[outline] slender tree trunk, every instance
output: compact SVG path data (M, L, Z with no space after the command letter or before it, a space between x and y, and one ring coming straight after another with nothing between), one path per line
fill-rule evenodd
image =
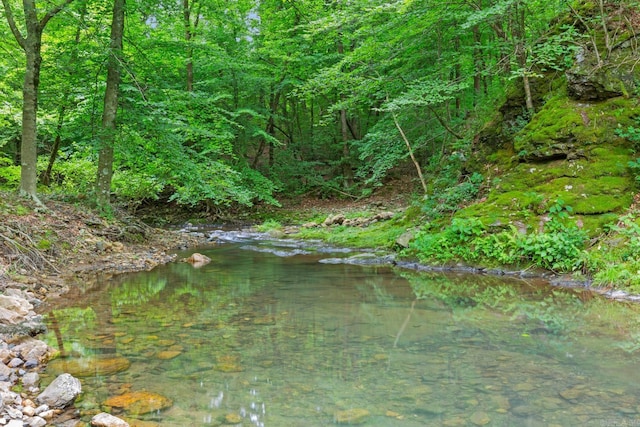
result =
M65 0L60 4L47 11L39 21L35 0L23 0L23 7L26 36L21 33L15 21L9 0L2 0L6 18L12 32L18 43L25 52L26 63L23 90L22 126L21 149L21 172L20 193L34 199L41 207L45 207L37 197L37 119L38 93L40 78L42 33L50 19L58 13L73 0Z
M53 166L57 157L57 156L61 142L61 133L65 115L67 101L66 97L60 108L59 113L58 122L56 128L56 134L53 146L50 155L46 171L42 176L42 182L45 186L49 186L51 182L51 175Z
M124 24L125 0L114 0L113 17L111 31L111 37L103 115L102 120L102 128L100 136L100 147L96 185L96 202L99 209L106 210L110 209L110 203L111 183L113 174L114 144L116 124L116 116L118 104L118 92L120 80L120 63L122 52Z
M342 167L344 187L347 188L351 187L353 183L353 176L352 167L350 159L349 134L347 112L343 107L340 111L340 122L342 141ZM344 55L344 46L342 40L339 38L337 48L339 55ZM344 103L345 96L341 94L340 98ZM339 37L342 37L342 33L339 33Z
M191 12L189 2L189 0L183 0L183 11L185 31L185 41L187 46L186 51L186 89L189 93L193 91L193 50L191 46L192 33L191 26Z
M391 113L394 123L400 134L402 138L405 143L411 159L415 167L422 187L425 195L428 193L426 182L422 173L421 167L418 161L415 156L411 145L404 131L398 121L395 113Z
M514 30L515 42L515 55L522 74L522 78L525 95L525 102L527 110L531 113L534 113L534 108L529 77L529 71L527 65L527 53L525 47L525 9L522 5L516 4L514 12L515 16Z
M33 198L37 198L37 117L39 74L41 61L39 36L35 35L26 39L26 66L23 90L22 131L21 154L21 170L20 193Z
M272 87L270 98L270 102L269 109L270 107L268 122L266 128L266 132L270 137L275 137L275 116L277 113L280 101L280 92L274 93L276 89ZM273 167L275 163L274 153L275 147L272 140L270 138L268 142L269 152L269 173Z
M345 109L341 109L340 112L341 129L342 139L342 154L343 176L344 184L346 188L351 187L353 183L353 174L352 167L350 159L349 134L348 122L347 117L347 113Z
M59 113L58 122L56 128L56 134L53 146L49 158L47 168L41 178L42 183L46 186L49 186L51 182L52 169L57 158L61 143L62 143L62 128L64 123L66 111L70 107L71 99L69 94L72 88L71 83L70 82L63 100L59 108ZM81 38L81 31L85 24L86 7L86 3L82 3L81 6L79 23L76 28L75 39L75 44L70 59L71 63L75 63L78 58L78 48ZM73 81L78 72L70 70L68 74L68 78L69 82Z

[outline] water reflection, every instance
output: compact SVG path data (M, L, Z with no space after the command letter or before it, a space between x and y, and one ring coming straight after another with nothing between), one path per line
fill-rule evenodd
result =
M319 426L362 421L367 426L482 425L509 426L629 425L640 424L637 361L638 313L637 306L609 302L577 290L553 289L542 283L484 276L425 274L376 265L322 264L321 259L351 255L289 246L296 254L280 257L264 243L250 243L243 241L200 250L214 261L199 270L187 264L171 264L149 272L118 277L83 291L51 311L49 344L64 349L65 358L52 363L50 371L86 368L81 375L85 392L78 406L89 416L113 396L140 396L141 391L170 399L168 409L136 410L113 408L114 413L166 426L239 424L257 426ZM273 250L286 250L278 241Z

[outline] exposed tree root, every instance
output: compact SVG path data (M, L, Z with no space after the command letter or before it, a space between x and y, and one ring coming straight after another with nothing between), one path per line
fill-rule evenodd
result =
M37 245L29 235L17 229L12 228L7 225L0 225L0 246L4 246L7 250L3 251L10 260L12 264L23 268L30 272L38 271L48 267L59 274L59 271L44 255L37 247Z

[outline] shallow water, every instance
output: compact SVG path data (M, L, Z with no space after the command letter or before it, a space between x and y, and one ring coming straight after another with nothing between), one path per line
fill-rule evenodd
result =
M417 273L388 266L340 264L336 260L354 254L321 246L308 247L292 242L258 242L249 236L197 250L214 260L198 270L185 263L170 264L147 272L119 276L73 294L66 303L47 314L50 331L45 340L65 356L51 363L45 383L72 364L89 367L82 378L84 392L77 405L89 419L108 398L132 391L149 391L171 399L172 407L142 415L113 410L116 415L156 422L162 426L204 426L228 424L247 426L327 426L356 415L368 426L453 426L480 425L503 426L640 426L640 371L638 367L640 328L637 305L611 302L583 291L552 288L541 283L475 275L450 275ZM95 366L110 366L125 361L121 372L111 373Z

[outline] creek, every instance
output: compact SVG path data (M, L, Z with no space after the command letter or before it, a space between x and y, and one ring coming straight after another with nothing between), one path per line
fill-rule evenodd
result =
M87 419L108 403L113 414L127 419L134 426L324 426L361 423L367 426L590 426L640 425L639 305L611 301L582 289L555 288L541 281L468 274L421 273L374 262L354 263L356 252L320 244L261 238L248 234L220 234L218 244L196 249L213 260L199 269L185 263L173 263L145 272L105 278L90 286L75 286L71 294L45 314L50 332L43 339L62 354L49 364L43 386L63 370L81 378L84 392L75 405Z

